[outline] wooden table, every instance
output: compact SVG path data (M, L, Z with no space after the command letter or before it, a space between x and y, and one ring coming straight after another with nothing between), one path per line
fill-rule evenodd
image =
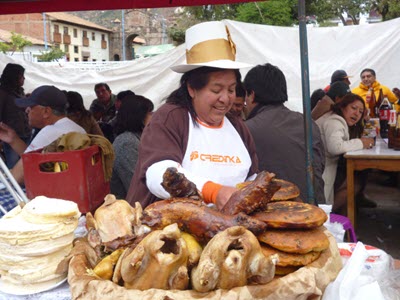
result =
M363 170L371 168L387 171L400 171L400 151L396 151L388 148L387 141L377 137L376 144L373 148L347 152L344 156L347 161L347 214L353 225L355 227L355 199L354 190L354 171L359 170Z

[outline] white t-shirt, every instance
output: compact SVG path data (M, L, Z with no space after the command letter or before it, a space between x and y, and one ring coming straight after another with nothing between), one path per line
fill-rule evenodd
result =
M86 133L84 129L80 126L68 118L64 117L52 125L48 125L41 129L40 131L28 146L25 153L37 150L49 145L51 143L57 139L62 135L71 132Z
M163 174L168 167L174 167L178 169L178 172L182 173L191 181L196 184L197 189L201 191L204 185L208 181L212 181L223 185L234 186L238 183L245 181L251 165L251 158L239 134L228 119L225 117L221 127L210 127L205 124L199 123L199 126L194 126L191 118L189 118L189 132L187 148L182 163L180 164L171 160L166 160L155 163L149 167L146 173L146 182L149 189L153 194L160 198L168 198L169 194L164 189L161 185Z

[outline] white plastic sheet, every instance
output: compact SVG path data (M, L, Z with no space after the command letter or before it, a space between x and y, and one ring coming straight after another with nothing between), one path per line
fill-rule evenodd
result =
M310 92L318 88L323 88L330 83L330 75L337 69L344 69L351 76L352 88L358 85L360 81L359 75L361 70L368 67L374 69L377 74L377 80L391 88L400 85L399 79L400 61L399 57L400 49L400 18L389 21L373 24L366 24L354 26L316 28L312 27L307 29L309 54ZM25 88L28 93L39 85L50 84L66 90L76 90L83 95L87 108L95 97L93 89L95 84L99 82L107 82L115 94L123 90L130 89L151 99L157 108L163 99L172 91L178 87L180 74L172 72L168 67L185 61L185 46L181 45L173 50L151 58L131 62L119 68L97 72L89 71L72 70L62 66L50 67L23 61L14 61L12 57L0 54L0 70L9 62L21 63L26 69L26 79ZM253 64L263 64L268 62L279 67L285 74L287 81L289 100L286 105L293 110L302 112L302 96L300 63L299 28L259 25L225 20L233 39L237 46L237 60ZM243 76L247 73L248 69L240 70Z

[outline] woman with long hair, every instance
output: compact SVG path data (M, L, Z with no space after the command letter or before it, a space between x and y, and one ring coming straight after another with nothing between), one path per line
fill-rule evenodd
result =
M24 110L16 106L15 101L16 98L24 98L25 96L23 87L25 79L24 75L25 70L21 65L17 64L8 63L5 67L0 78L0 121L15 130L19 138L21 138L24 142L28 143L31 136L31 130L29 126L27 116ZM3 142L3 150L7 167L11 169L21 157L13 150L9 144Z
M95 135L99 135L103 136L103 133L98 124L92 115L92 113L85 108L83 103L83 99L81 95L77 92L73 91L68 91L66 94L68 102L67 117L85 129L86 133Z
M124 97L116 118L115 131L116 137L113 143L113 145L115 152L115 158L112 176L110 184L111 192L119 199L125 199L134 171L138 157L138 149L142 133L145 126L149 123L154 107L153 103L148 99L142 96L136 95L129 95Z
M332 110L321 117L316 122L320 128L325 148L326 160L325 169L323 174L323 178L325 182L325 196L328 204L333 204L333 211L342 214L346 215L346 182L345 161L343 156L346 152L350 151L373 148L375 141L371 138L362 137L363 127L363 117L365 109L365 102L361 97L355 94L348 93L339 101L332 106Z

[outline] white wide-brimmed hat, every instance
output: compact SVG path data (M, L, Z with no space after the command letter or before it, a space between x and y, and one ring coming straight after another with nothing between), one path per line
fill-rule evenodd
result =
M225 69L236 69L252 67L252 65L235 61L236 55L236 45L232 40L227 26L219 21L214 21L197 24L186 30L185 38L186 40L186 63L170 67L172 70L179 73L184 73L194 69L199 68L204 66Z

